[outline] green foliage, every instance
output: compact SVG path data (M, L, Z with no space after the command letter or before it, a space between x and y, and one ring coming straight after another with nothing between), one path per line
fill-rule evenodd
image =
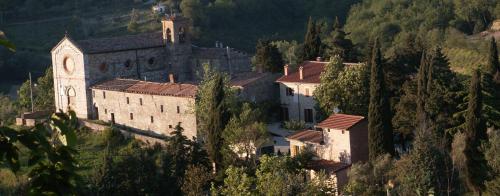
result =
M363 64L359 65L344 66L339 56L334 56L330 63L326 65L325 71L320 76L321 83L314 92L314 97L317 101L318 105L317 106L325 117L331 115L336 108L342 113L366 116L368 111L369 85L369 74L367 66Z
M35 195L42 194L75 194L80 175L76 174L77 164L74 158L76 152L74 149L76 142L75 131L78 125L78 121L74 112L70 112L69 116L64 114L54 114L50 119L48 124L39 124L33 128L18 131L10 129L6 127L0 127L0 163L5 164L14 171L18 171L20 167L19 156L19 148L14 144L17 142L28 148L30 153L28 165L33 167L29 173L30 181L28 192ZM49 137L53 138L51 142Z
M109 127L103 130L103 134L104 140L103 139L104 145L108 145L112 147L115 147L119 145L124 143L126 140L125 136L121 133L121 131L114 127Z
M281 54L277 47L273 45L270 41L266 40L260 40L257 42L256 49L256 53L253 60L254 60L255 67L259 70L266 71L274 73L281 73L283 72L283 68L284 62Z
M226 177L224 180L224 185L222 188L222 194L230 196L231 195L237 195L248 196L253 195L252 192L253 194L252 186L255 180L254 178L246 174L244 168L240 168L232 166L230 166L225 170Z
M370 97L368 113L368 118L369 122L368 127L368 134L369 154L370 160L374 160L379 156L386 154L394 154L393 134L391 118L392 118L387 91L384 80L384 74L382 68L382 58L380 48L375 45L371 62L370 89Z
M97 193L104 195L110 194L115 195L141 195L153 193L159 193L161 185L160 183L151 183L154 182L159 182L158 169L156 163L156 154L150 149L145 149L135 148L123 155L121 160L113 160L114 154L108 154L103 158L106 160L100 170L96 175L98 180L95 180L96 184L95 185ZM170 190L165 187L164 191Z
M0 46L2 46L14 52L16 48L15 45L8 41L3 31L0 31Z
M239 155L245 155L245 160L249 166L252 165L255 167L257 159L256 154L253 152L258 153L260 149L263 145L269 141L269 136L266 124L260 121L259 117L262 116L259 109L253 109L250 104L244 103L242 107L241 111L238 115L234 115L228 123L225 128L223 135L224 142Z
M486 151L485 152L485 157L488 162L488 164L491 169L492 180L486 182L486 192L491 195L499 195L500 193L500 158L498 155L500 152L500 131L496 130L498 131L493 131L490 133L489 140L489 145Z
M399 101L395 107L395 114L392 120L394 127L396 132L399 133L403 140L405 141L413 137L413 133L417 126L416 115L416 111L417 89L416 80L410 80L405 82L401 89L402 93Z
M305 122L303 121L291 120L289 121L285 121L283 124L283 128L291 130L297 130L295 131L305 129L306 125L305 127Z
M348 33L344 32L342 28L338 19L337 17L336 19L333 28L334 28L330 35L325 41L326 45L327 45L326 50L326 56L329 57L339 56L346 61L350 62L354 62L356 59L356 52L353 45L352 41L346 38L347 34Z
M325 47L321 39L321 26L318 24L310 16L309 21L307 27L307 31L305 35L304 41L302 45L302 50L299 56L299 59L302 63L302 61L310 60L314 60L318 57L323 57L324 49Z
M221 73L210 71L209 68L205 68L203 80L200 85L197 92L196 112L199 124L199 129L203 135L202 138L205 142L207 151L210 159L215 166L216 171L220 171L223 158L221 151L224 145L222 136L225 128L230 119L230 113L229 108L231 108L230 104L232 96L231 91L230 93L228 82Z
M465 160L465 166L462 172L465 178L465 182L468 188L472 191L480 194L484 188L484 182L488 177L487 173L488 169L486 161L484 157L484 152L480 149L481 143L487 140L486 128L484 120L481 115L482 111L482 97L479 71L476 71L472 78L469 90L469 101L465 121L466 119L464 134L465 132L465 146L464 150Z
M54 99L55 101L54 94L53 75L52 71L52 67L49 67L45 72L45 74L36 81L36 84L33 80L33 93L34 107L35 111L47 110L49 111L54 110L55 106ZM19 95L18 101L20 106L27 109L31 107L30 83L27 79L21 86L18 92L18 97Z
M4 126L13 124L16 116L18 112L18 108L14 102L7 96L3 95L0 94L0 126Z
M386 186L393 177L392 171L394 166L394 161L390 155L385 155L378 157L372 161L365 163L356 163L351 166L351 170L348 174L349 180L344 190L347 193L354 195L381 195L385 193Z
M274 41L270 43L275 46L282 55L282 61L288 63L288 64L292 70L296 67L296 65L302 63L298 61L298 54L300 47L297 41L287 41L283 40L281 41Z
M469 39L465 36L486 30L494 18L498 18L499 1L476 0L472 1L456 0L432 1L388 1L368 0L352 7L344 29L350 33L348 37L363 51L370 46L370 38L376 36L381 37L382 46L386 51L384 56L390 59L399 59L399 66L403 67L407 64L412 67L418 65L419 52L425 49L429 49L438 45L442 45L446 55L450 58L451 66L463 73L471 73L470 67L475 67L486 60L482 54L484 51L475 47L480 45L481 41ZM413 48L417 50L406 50Z
M439 195L446 194L447 187L449 189L448 183L453 183L453 181L446 179L447 175L449 172L445 166L445 155L442 154L438 147L438 142L435 134L429 130L422 130L417 132L412 149L408 155L404 155L396 164L396 179L399 185L398 190L399 193L405 195L425 195L434 193L434 194Z
M490 51L489 55L488 62L484 67L482 71L482 79L481 84L483 87L483 111L484 109L483 115L485 118L488 127L500 128L500 100L500 83L500 64L498 54L497 46L496 42L493 37L490 43Z
M186 172L184 176L184 181L181 188L184 195L189 196L194 196L203 195L207 189L210 181L212 178L212 174L211 172L206 166L202 165L189 165L186 170Z
M260 158L260 164L256 172L256 187L259 192L263 195L295 195L303 192L307 183L305 183L302 174L296 172L295 167L293 160L288 157L270 157L265 155Z

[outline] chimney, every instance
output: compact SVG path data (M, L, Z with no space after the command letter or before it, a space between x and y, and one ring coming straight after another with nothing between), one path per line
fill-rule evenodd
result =
M288 76L288 72L289 66L290 65L286 64L284 66L284 75L287 76Z
M169 76L169 82L173 84L174 82L175 84L174 74L170 73Z
M321 57L316 57L316 61L321 62L323 61L323 58Z
M299 74L300 80L303 80L304 77L302 76L304 76L303 71L303 66L300 66L299 69Z

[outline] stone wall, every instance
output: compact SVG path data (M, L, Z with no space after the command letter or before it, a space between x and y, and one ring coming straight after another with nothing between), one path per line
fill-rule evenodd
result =
M165 144L165 139L163 138L157 137L153 137L145 134L141 134L137 132L133 132L128 130L120 129L120 131L125 137L137 139L144 142L144 143L153 145L157 143L161 144ZM83 126L87 127L93 131L99 132L104 130L110 126L95 123L84 120L80 120L80 125Z
M87 78L86 80L87 74L85 68L85 55L68 39L64 38L57 47L52 50L52 62L54 78L54 87L56 112L57 111L61 110L66 113L69 107L76 112L77 117L82 118L88 118L89 113L88 106L89 101L87 94L88 87L86 84ZM65 61L67 65L65 68Z
M248 101L259 103L265 101L274 101L278 100L279 96L278 92L279 90L279 85L274 82L279 76L278 74L267 74L267 75L250 84L244 86L241 90L239 95L243 100Z
M93 106L97 109L98 119L105 121L112 121L113 116L116 124L141 130L150 131L168 136L179 122L184 129L184 134L190 139L197 136L196 123L196 117L194 111L194 106L195 102L194 98L166 96L130 93L93 89L95 95L93 98ZM105 99L103 93L105 91Z

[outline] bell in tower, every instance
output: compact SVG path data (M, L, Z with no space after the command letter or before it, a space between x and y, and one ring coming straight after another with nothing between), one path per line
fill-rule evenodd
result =
M177 14L173 14L171 15L166 15L162 21L163 38L165 43L170 44L188 44L189 46L190 40L188 35L189 29L189 20Z

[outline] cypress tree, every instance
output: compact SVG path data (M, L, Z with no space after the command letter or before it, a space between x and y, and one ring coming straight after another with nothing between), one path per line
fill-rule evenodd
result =
M488 169L484 154L480 148L482 142L487 140L487 136L485 123L482 117L482 89L480 81L480 72L476 70L473 75L470 85L468 98L469 98L465 119L465 146L464 150L465 160L463 175L464 175L466 184L469 189L480 195L484 187L484 183L487 179L488 175L487 170Z
M206 130L207 134L207 151L210 159L214 165L215 172L218 172L221 167L222 159L222 155L221 151L223 146L223 142L222 133L229 119L229 115L225 107L224 102L225 93L224 90L224 81L223 76L219 73L215 73L212 83L209 87L209 100L207 104L209 116L207 120Z
M346 61L354 61L355 59L353 52L353 44L351 40L346 38L347 34L343 30L337 17L336 18L330 37L331 37L330 40L327 40L327 49L326 54L328 57L332 57L336 55L340 55L339 56Z
M490 127L500 128L500 100L500 82L500 65L496 42L493 36L490 43L490 52L488 62L486 66L482 70L482 83L483 91L485 95L483 99L484 99L484 115L486 118L487 125Z
M256 47L255 62L254 62L257 68L263 71L266 71L276 73L282 72L283 70L284 60L283 62L282 56L277 47L273 45L270 41L266 40L259 40Z
M378 156L383 155L388 153L392 155L394 154L393 136L389 101L386 90L384 79L384 74L382 68L382 58L380 49L378 46L374 46L374 51L373 58L371 62L370 91L370 97L368 117L369 123L368 127L369 135L369 154L370 160L375 160Z
M462 88L455 74L451 71L448 60L442 52L440 47L437 47L434 51L427 66L427 79L425 92L426 94L424 106L428 127L438 132L438 137L442 137L444 133L444 129L450 128L454 113L458 111L456 106L461 102L458 95Z
M428 65L425 52L422 53L421 61L418 73L417 80L417 88L416 113L416 117L419 125L425 124L425 119L427 118L425 112L425 106L426 92L428 77L427 79L428 73Z
M300 60L303 61L309 60L313 60L317 57L321 57L322 56L323 46L320 36L321 32L320 33L320 29L314 20L310 17L308 22L306 35L305 36L304 42L302 46L302 51L300 55Z
M492 76L495 76L500 69L500 65L498 53L497 45L496 41L494 37L492 37L490 42L490 46L488 62L487 67L486 65L483 71L484 74L488 74Z

